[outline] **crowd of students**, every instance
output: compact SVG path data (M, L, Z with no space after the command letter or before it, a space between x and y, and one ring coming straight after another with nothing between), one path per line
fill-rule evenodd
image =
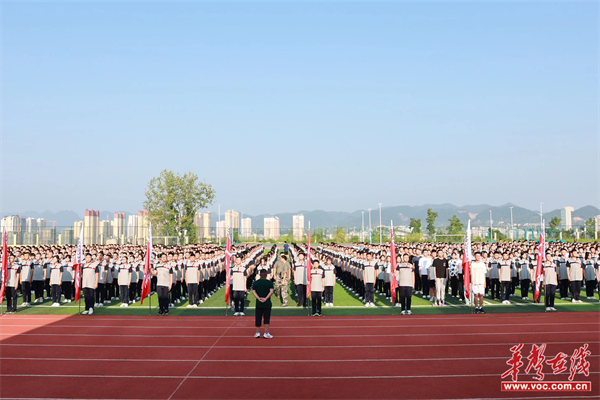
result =
M468 304L470 300L465 298L464 277L462 259L464 248L463 244L433 243L398 243L396 247L396 270L391 272L390 245L362 245L346 246L334 244L318 246L316 250L332 258L341 284L359 297L367 307L373 306L373 293L380 293L397 306L402 308L401 313L410 314L410 298L413 292L431 301L433 306L446 306L446 294ZM511 304L511 297L516 296L516 288L520 286L522 300L528 300L535 287L538 247L534 242L507 242L486 244L479 243L472 246L471 277L476 313L483 313L483 297L499 300L504 304ZM593 300L598 286L600 260L598 243L547 243L542 264L541 288L544 298L546 311L556 311L554 304L555 292L559 291L560 299L581 304L580 291L585 286L587 300ZM397 287L396 293L390 293L390 279L396 279Z
M282 255L274 244L267 252L261 244L233 246L230 276L230 303L235 316L244 315L244 304L249 291L262 270L266 270L266 279L275 282L275 292L284 307L288 304L288 285L293 279L298 307L307 307L307 287L310 278L312 306L312 315L322 315L321 306L333 307L336 281L364 302L366 307L375 307L375 293L381 293L396 306L401 308L401 314L411 314L411 301L413 293L431 301L433 306L445 306L447 294L465 303L470 302L465 293L462 259L463 245L442 243L400 243L396 245L396 269L392 272L389 245L356 244L351 246L325 243L312 246L309 265L306 244L285 244ZM169 310L187 299L189 308L197 307L226 283L225 249L213 244L184 246L155 246L151 271L151 291L158 294L160 315L168 315ZM29 307L51 300L54 307L73 301L75 275L73 265L74 246L25 246L10 248L6 290L8 313L16 312L18 292L23 297L22 307ZM537 244L533 242L508 242L487 244L477 243L472 246L471 281L476 312L483 313L483 297L500 300L509 305L519 286L523 300L529 299L529 293L534 290L537 261ZM81 286L85 300L84 314L93 314L94 308L120 301L123 308L140 300L144 269L145 248L131 245L85 246ZM557 289L561 299L581 303L580 290L585 287L587 299L593 299L598 283L599 247L598 243L548 243L543 264L542 288L546 311L555 311L554 298ZM397 283L396 293L391 293L391 278Z

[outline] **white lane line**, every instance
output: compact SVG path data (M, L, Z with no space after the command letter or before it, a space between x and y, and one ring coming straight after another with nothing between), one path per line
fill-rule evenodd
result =
M215 348L222 349L256 349L260 350L265 349L319 349L319 351L325 348L367 348L363 345L333 345L329 344L321 346L225 346L215 346ZM515 342L507 343L468 343L446 344L425 344L395 345L391 344L381 345L369 345L368 348L413 348L411 347L422 348L423 346L432 347L453 347L476 346L514 346ZM87 344L78 345L74 344L18 344L0 343L0 346L13 347L81 347L89 349L91 345ZM93 344L93 348L123 348L127 349L140 348L147 348L156 349L156 345L105 345ZM209 348L212 346L178 345L162 345L163 349L177 348L190 349L192 348L197 349ZM547 345L560 344L574 344L581 345L582 341L568 342L546 342ZM541 342L521 342L525 345L539 344ZM585 341L589 344L600 344L600 341Z
M481 360L498 359L507 360L507 357L451 357L447 358L420 358L368 359L287 359L277 360L269 359L265 360L249 359L233 359L219 360L205 359L201 362L224 363L235 363L239 362L262 363L297 363L310 362L319 363L323 362L327 363L348 362L393 362L416 361L449 361L472 360ZM92 361L97 362L197 362L197 359L95 359L87 358L83 359L77 358L42 358L0 357L0 360L37 361L61 361L84 362ZM587 358L600 357L600 355L588 355Z
M167 400L171 400L175 394L183 384L190 376L197 367L205 358L208 354L217 344L222 337L226 334L229 329L229 327L213 344L197 362L187 375L180 383ZM238 321L233 321L233 322L230 327L231 328Z
M0 374L0 377L36 377L59 378L110 378L139 379L226 379L231 380L235 379L244 380L252 379L253 380L324 380L333 379L337 380L342 379L403 379L426 378L457 378L488 377L486 376L498 377L498 374L458 374L436 375L385 375L363 376L334 376L330 377L318 376L288 376L284 377L262 376L163 376L157 375L151 376L147 375L141 376L111 375L65 375L51 374L47 375L41 374ZM521 372L520 375L527 376L536 376L536 373L525 373ZM554 375L563 375L568 376L570 372L564 372ZM596 372L589 371L590 374L600 374L600 371Z
M453 336L468 336L491 335L501 335L505 336L514 335L522 336L527 335L556 334L585 334L587 333L598 334L598 330L590 331L558 331L542 332L538 331L530 332L479 332L457 333L429 333L407 334L383 334L345 335L278 335L277 338L309 338L313 339L322 338L340 338L373 337L417 337L421 338L430 337ZM148 335L102 334L86 334L79 335L79 338L88 337L127 337L160 338L219 338L219 335ZM36 333L0 333L0 336L18 337L25 336L64 337L64 334ZM226 338L248 338L251 336L245 335L231 335Z
M551 318L572 318L577 319L581 318L581 313L565 311L556 314L536 313L508 313L481 315L466 314L442 315L436 315L432 316L424 315L413 315L409 317L416 321L423 321L430 320L434 321L445 320L472 320L476 318L484 320L513 319L521 319L525 318L529 320L535 319L546 320L551 314ZM52 320L57 321L78 318L84 319L90 321L123 321L124 319L132 321L151 321L155 322L161 320L158 316L147 317L134 315L120 316L81 316L76 314L54 315L5 315L7 321L22 319L27 320ZM401 316L397 315L381 316L383 315L366 315L359 317L335 316L328 316L328 321L336 321L340 322L351 321L400 321L408 319L408 318L401 319ZM196 321L228 321L234 316L209 316L197 315L183 316L171 315L167 320ZM316 321L313 317L302 315L300 316L278 316L277 321L300 321L307 320ZM588 312L587 315L599 319L600 315L593 312Z
M127 329L234 329L249 329L244 326L230 328L226 327L200 326L148 326L96 325L38 325L12 324L10 325L5 325L0 328L13 327L28 327L40 329L41 328L107 328L112 329L116 328ZM277 327L277 329L345 329L369 329L392 328L421 328L425 329L431 326L426 325L405 325L400 324L396 325L389 325L367 326L363 325L343 326L287 326ZM529 326L534 326L539 327L540 323L519 323L515 324L469 324L468 327L488 327ZM569 325L591 325L598 326L598 322L569 322ZM465 328L464 324L455 325L434 325L437 327L456 327ZM559 323L545 323L544 326L565 326L564 322ZM247 318L244 322L249 322Z

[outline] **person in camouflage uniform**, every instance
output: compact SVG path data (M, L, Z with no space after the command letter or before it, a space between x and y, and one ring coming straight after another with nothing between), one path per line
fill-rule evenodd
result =
M282 303L282 307L286 307L288 303L288 285L291 278L291 267L287 260L286 254L281 254L280 259L274 264L276 284L275 287L275 295L280 298Z

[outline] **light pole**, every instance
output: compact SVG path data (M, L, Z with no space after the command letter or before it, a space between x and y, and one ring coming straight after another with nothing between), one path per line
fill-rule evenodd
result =
M540 231L542 230L543 224L543 204L542 202L538 203L540 204Z
M490 243L492 240L493 231L492 220L492 210L489 210L490 216Z
M219 229L218 227L217 232L219 243L219 247L221 244L220 228L221 222L221 215L220 210L221 206L219 203L218 207L219 223Z
M380 235L380 246L382 243L382 218L381 207L382 203L377 203L379 204L380 218L380 223L379 227Z
M243 236L244 238L243 229L243 212L241 212L240 227L241 235L240 240L241 238L241 242L243 245Z
M361 237L361 241L364 242L364 211L361 212L362 216L362 226Z
M368 211L369 215L369 240L370 238L369 242L371 245L371 232L372 228L371 223L371 210L369 207Z
M511 216L511 229L514 229L513 218L513 207L508 207L510 208Z

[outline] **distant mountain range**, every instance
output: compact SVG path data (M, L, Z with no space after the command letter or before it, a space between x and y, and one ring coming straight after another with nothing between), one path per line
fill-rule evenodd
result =
M447 204L429 204L418 206L395 206L382 208L382 223L387 226L392 220L396 226L409 224L411 218L421 219L422 227L426 227L427 210L430 208L437 213L436 226L449 226L448 220L455 214L464 224L470 217L472 226L489 226L489 211L492 210L493 225L510 224L510 207L513 207L513 222L518 225L539 223L539 212L520 207L510 203L499 206L492 206L487 204L458 206ZM360 227L362 223L362 211L344 212L316 210L312 211L303 210L295 213L263 214L254 216L246 216L252 218L252 228L263 228L263 217L273 215L279 218L281 228L287 229L292 228L292 216L299 213L303 214L305 219L305 227L310 220L312 228L340 227ZM28 211L19 214L28 217L43 218L49 221L56 221L56 227L71 227L75 221L84 219L77 213L72 211L61 211L54 213L47 211L42 212ZM600 210L593 206L586 206L575 210L572 214L574 225L579 225L583 221L600 214ZM371 209L371 224L376 227L379 223L379 209ZM547 224L554 215L560 217L561 213L560 209L543 213ZM100 220L106 219L107 214L112 221L113 212L100 211ZM366 228L369 223L367 210L364 210ZM218 217L213 214L212 225L214 226ZM12 215L16 213L3 213L2 216ZM121 211L125 213L126 217L132 213Z

